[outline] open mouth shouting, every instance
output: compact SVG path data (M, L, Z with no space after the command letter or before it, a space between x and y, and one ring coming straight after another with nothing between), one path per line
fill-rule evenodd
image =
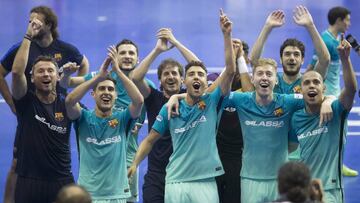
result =
M315 91L311 90L306 94L311 98L313 98L319 94Z
M200 82L194 82L192 85L192 86L194 89L195 90L199 90L201 86Z
M105 95L101 97L101 100L103 103L109 105L107 104L111 104L112 97L108 95Z
M268 88L270 86L268 82L260 82L260 84L259 84L261 88Z
M49 85L51 82L51 80L47 80L49 81L43 81L42 83L46 85Z

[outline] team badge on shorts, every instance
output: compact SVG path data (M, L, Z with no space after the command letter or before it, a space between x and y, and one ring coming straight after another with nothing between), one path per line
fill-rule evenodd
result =
M200 110L204 110L206 108L206 104L203 100L198 103L198 107Z
M54 59L58 62L62 60L62 54L60 53L55 53L54 55Z
M298 85L294 87L293 90L294 93L301 93L301 86Z
M62 112L57 112L59 113L55 113L55 117L56 121L60 122L61 121L64 119L64 116Z
M282 115L284 114L282 113L284 113L282 108L280 107L276 109L275 108L274 115L278 117Z
M108 121L108 123L111 128L115 128L119 123L120 122L116 119L111 119L113 120Z

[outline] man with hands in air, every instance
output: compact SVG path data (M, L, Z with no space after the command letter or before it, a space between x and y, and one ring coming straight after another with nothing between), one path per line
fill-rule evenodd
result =
M131 196L127 175L126 158L126 152L128 131L131 130L131 123L140 116L143 103L143 98L139 91L130 79L120 70L118 62L118 54L115 47L110 46L108 56L103 63L97 75L76 87L66 98L66 108L69 118L77 122L79 137L80 162L79 169L80 167L78 183L84 187L92 196L93 202L126 203L127 198ZM109 77L108 67L111 61L112 65L112 72L116 74L123 85L131 101L127 109L122 111L113 108L117 96L116 87L116 81ZM96 103L95 110L88 110L81 107L78 103L91 87L93 90L92 95Z
M149 134L142 142L136 155L133 163L128 172L130 177L136 172L136 168L144 158L151 150L155 142L169 129L173 145L173 151L166 169L165 203L192 202L218 202L219 200L217 193L216 183L214 177L223 174L222 166L219 157L216 145L215 134L216 136L217 108L222 96L228 94L230 90L230 86L235 70L235 62L233 56L231 33L232 24L228 18L221 10L220 15L220 24L224 37L226 69L221 77L222 81L219 86L211 93L204 94L207 87L206 73L206 69L201 62L190 62L185 68L185 78L184 83L187 89L186 98L180 102L179 110L181 113L179 117L167 119L168 113L167 107L163 106Z

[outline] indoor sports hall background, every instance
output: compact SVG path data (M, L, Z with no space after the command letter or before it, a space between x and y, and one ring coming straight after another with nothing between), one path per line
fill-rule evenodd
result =
M295 37L302 41L306 44L305 62L304 67L308 64L313 53L313 48L310 37L304 27L297 26L292 19L292 11L296 5L305 5L311 13L317 27L320 32L327 28L327 13L330 8L339 5L347 7L351 10L351 26L348 32L360 40L360 2L355 0L319 0L315 1L283 0L145 0L79 0L75 1L67 0L0 0L0 56L2 57L12 45L22 40L27 27L29 12L32 7L40 5L46 5L53 8L59 19L60 39L71 43L78 47L80 51L88 57L91 71L97 70L106 55L106 48L124 38L128 38L136 42L139 47L140 60L144 58L156 44L156 33L159 28L166 27L171 28L176 38L196 54L209 68L209 72L218 71L224 64L224 51L222 36L219 25L219 8L223 8L225 13L229 16L233 23L233 36L246 41L252 47L269 13L274 10L281 9L286 12L286 24L272 32L266 44L263 56L275 58L279 63L279 48L284 39L290 37ZM0 95L0 201L2 200L6 175L9 169L12 156L12 149L16 125L16 119ZM355 104L349 116L349 131L345 154L345 163L352 168L360 171L360 101L357 94ZM352 203L360 202L360 177L345 178L346 203ZM174 49L166 53L162 54L154 63L148 77L157 84L156 69L161 60L172 56L184 64L186 60ZM72 147L73 172L76 178L78 174L77 152L74 135L71 139ZM351 57L358 81L360 81L360 56L352 52ZM88 107L93 108L94 104L89 94L82 100ZM140 167L141 179L148 166L145 160ZM146 136L147 125L143 125L139 142ZM10 85L11 76L6 78Z

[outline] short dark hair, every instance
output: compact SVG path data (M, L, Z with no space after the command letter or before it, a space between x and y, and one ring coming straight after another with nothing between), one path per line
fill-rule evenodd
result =
M58 27L58 20L57 16L54 11L50 8L46 6L38 6L31 9L30 13L36 13L44 15L45 24L47 25L51 25L51 28L50 28L52 36L55 39L59 38Z
M123 40L118 43L117 42L116 48L118 51L119 46L126 44L128 44L132 45L136 48L136 52L138 56L138 48L136 44L132 41L128 39L123 39Z
M207 70L203 62L199 61L191 61L185 66L184 70L185 68L185 75L189 69L194 66L198 66L201 67L207 74Z
M115 87L117 83L115 79L114 79L108 75L103 81L109 80L113 82L114 84ZM96 83L93 87L93 91L95 91L99 83Z
M305 56L305 45L300 41L294 38L289 38L287 39L286 39L283 43L280 48L280 58L282 58L283 53L284 49L288 46L292 46L297 47L300 51L302 55L302 58L306 57Z
M180 76L183 76L183 68L181 64L177 61L173 59L169 58L164 60L163 60L158 67L157 72L158 79L160 80L162 73L167 66L176 67L178 67L178 69Z
M58 192L55 203L91 203L92 201L90 194L87 192L85 188L79 185L74 184L70 184L65 186ZM79 189L78 193L71 193L71 188L75 188Z
M298 162L288 162L283 165L279 170L278 175L278 187L280 195L286 195L289 201L297 203L298 202L304 202L310 196L310 192L311 174L309 169L304 163Z
M340 18L342 20L344 20L345 19L347 15L351 14L351 13L347 8L339 6L338 6L330 9L328 13L328 21L330 25L334 25L335 24L337 19Z
M56 68L57 72L59 69L58 65L56 61L52 56L44 55L39 55L35 60L32 65L32 68L31 73L33 73L35 65L39 62L41 61L50 62L54 64Z

